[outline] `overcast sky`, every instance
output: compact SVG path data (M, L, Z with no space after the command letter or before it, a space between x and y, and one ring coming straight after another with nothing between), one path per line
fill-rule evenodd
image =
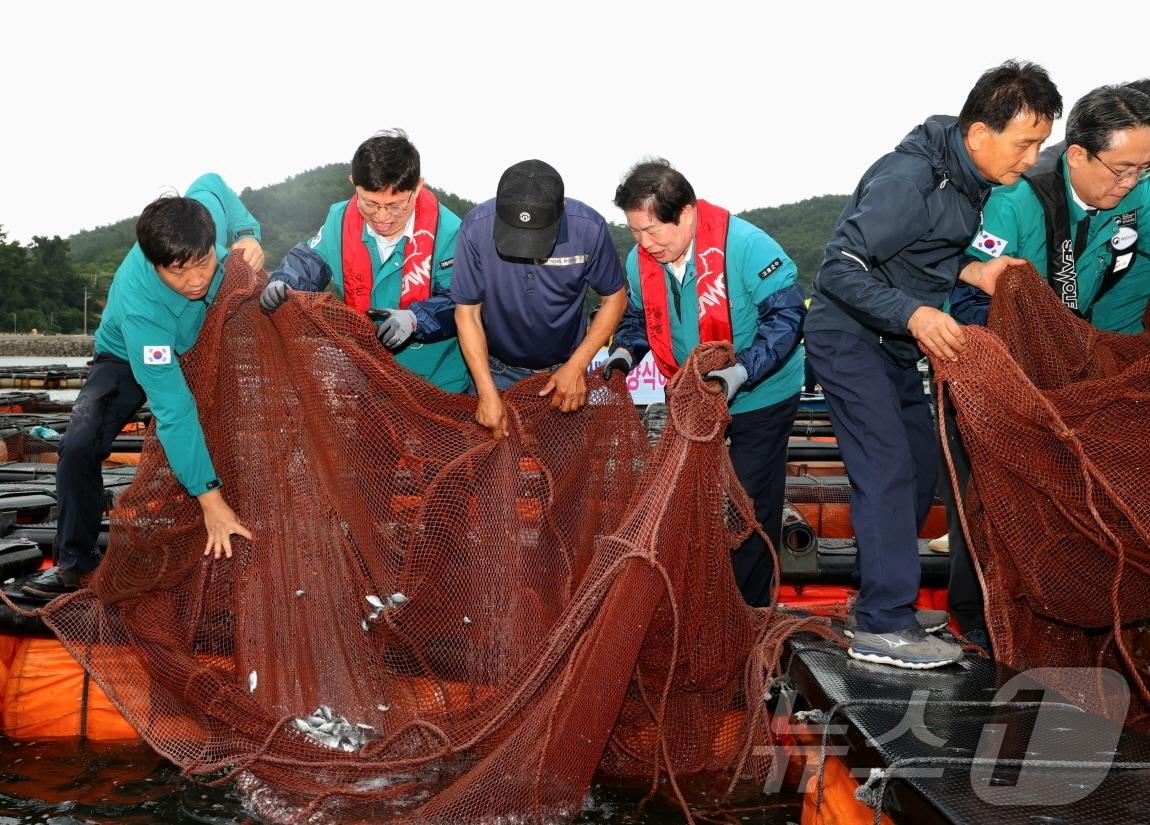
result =
M816 2L601 0L448 3L437 0L295 4L213 0L91 3L14 0L5 4L0 32L0 222L10 241L69 234L134 216L152 199L170 188L182 191L200 172L217 171L236 191L263 186L322 164L348 161L359 143L381 127L404 127L420 150L427 182L478 202L492 196L502 169L523 158L541 157L562 172L568 193L620 221L609 199L626 168L645 155L664 155L685 173L701 196L736 211L851 190L863 170L930 113L956 114L980 72L1011 57L1037 61L1049 70L1069 106L1094 86L1150 76L1150 56L1137 45L1150 15L1140 4L1083 7L1072 22L1051 3Z

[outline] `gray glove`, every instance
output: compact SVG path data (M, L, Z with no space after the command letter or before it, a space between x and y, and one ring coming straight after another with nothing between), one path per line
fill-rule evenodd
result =
M626 375L633 366L633 359L629 351L621 348L617 348L609 354L608 359L602 371L602 377L604 381L609 381L614 371L618 370Z
M278 307L286 301L289 289L286 283L280 280L272 280L268 282L260 296L259 301L260 305L266 312L271 313L275 311Z
M709 371L703 374L704 380L719 382L729 404L749 376L745 368L737 361L734 365L721 369Z
M376 324L376 335L382 345L389 349L396 349L403 345L413 335L417 325L417 319L414 311L403 309L383 309L385 310L372 312L371 316Z

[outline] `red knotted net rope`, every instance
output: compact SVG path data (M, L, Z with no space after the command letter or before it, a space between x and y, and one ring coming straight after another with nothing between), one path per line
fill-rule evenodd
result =
M134 485L118 500L109 549L90 589L52 603L44 618L154 748L189 773L237 779L260 817L284 822L416 822L561 821L578 813L595 773L648 778L681 797L674 777L707 770L762 779L770 764L762 697L778 666L781 639L801 622L744 605L731 574L728 552L753 526L753 508L734 477L723 442L727 406L698 373L730 362L729 347L703 346L669 386L670 420L659 443L650 449L623 382L590 381L590 403L576 414L558 414L537 394L546 378L524 381L506 393L512 435L497 443L473 422L474 398L440 392L398 366L379 346L368 321L326 295L295 294L271 317L257 307L261 280L234 257L198 343L182 360L227 499L255 537L237 541L233 560L205 561L200 507L175 482L157 440L148 438Z
M985 595L987 621L997 658L1018 669L1067 668L1054 686L1096 711L1115 714L1101 680L1080 668L1109 667L1125 675L1135 694L1129 721L1138 721L1149 699L1144 668L1130 656L1129 626L1150 619L1150 345L1150 334L1127 335L1099 331L1065 307L1030 265L1008 269L999 282L986 329L965 327L971 345L956 362L932 364L954 410L972 470L963 519Z

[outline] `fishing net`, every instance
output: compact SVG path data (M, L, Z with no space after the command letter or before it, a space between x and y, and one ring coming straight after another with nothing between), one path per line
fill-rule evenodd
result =
M996 657L1017 669L1064 668L1054 686L1096 711L1121 716L1123 709L1093 669L1097 664L1125 674L1134 694L1129 720L1144 726L1148 695L1144 668L1132 657L1128 638L1150 615L1150 489L1146 482L1150 423L1150 334L1129 335L1099 331L1069 311L1029 265L1009 268L999 281L986 328L965 327L971 345L955 363L934 361L937 379L953 406L972 470L964 507L964 523L986 600L986 616Z
M608 385L590 377L590 403L576 414L558 414L538 394L548 377L525 380L505 393L512 434L498 443L473 422L474 398L440 392L398 366L380 347L367 320L326 295L295 294L271 317L257 307L262 280L234 256L196 347L181 359L228 502L255 536L237 540L232 560L206 560L200 509L174 478L150 430L135 482L116 503L109 549L89 588L50 604L44 619L151 745L187 772L239 783L259 817L282 822L538 822L568 820L580 810L595 774L641 778L686 804L675 778L688 774L764 778L771 754L762 698L778 668L782 638L810 622L745 606L732 576L729 553L754 526L753 507L735 479L723 442L727 405L698 372L731 362L730 347L704 345L671 383L666 429L651 447L621 378Z

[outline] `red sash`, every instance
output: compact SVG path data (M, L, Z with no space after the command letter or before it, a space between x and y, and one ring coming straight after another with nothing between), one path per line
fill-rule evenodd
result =
M700 343L715 341L733 342L725 266L725 249L730 212L699 199L696 206L695 256L699 336ZM657 366L668 379L676 372L679 366L674 357L664 267L640 246L638 251L639 277L644 307L648 342Z
M413 238L409 244L403 265L399 306L404 309L413 302L425 300L431 296L431 265L438 219L438 202L431 190L424 186L416 200ZM358 207L358 196L353 195L345 208L342 225L342 257L344 302L356 310L365 313L371 306L371 295L373 284L372 262L369 250L363 239L365 220Z

